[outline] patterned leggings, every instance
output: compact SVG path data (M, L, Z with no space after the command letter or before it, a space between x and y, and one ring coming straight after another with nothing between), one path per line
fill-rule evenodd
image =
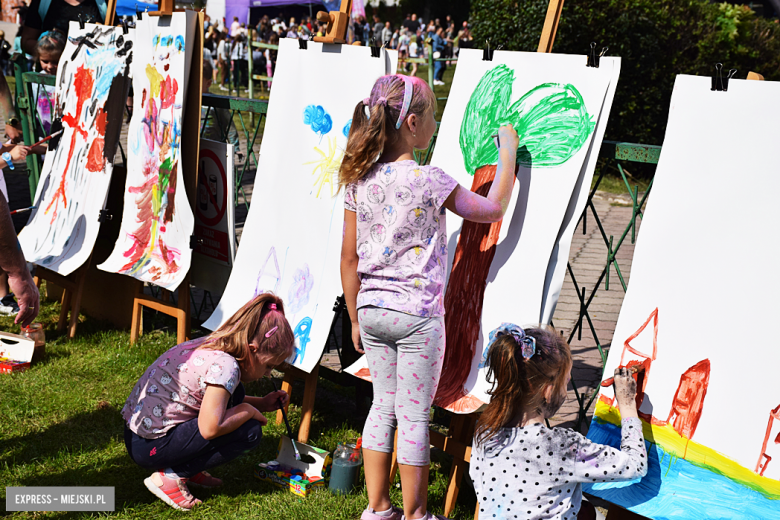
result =
M430 461L430 448L428 426L430 410L438 385L445 349L444 317L423 318L391 310L374 307L365 307L357 310L362 340L373 382L374 397L372 406L363 430L363 448L392 454L394 434L397 423L399 430L397 456L399 463L415 466L426 466Z

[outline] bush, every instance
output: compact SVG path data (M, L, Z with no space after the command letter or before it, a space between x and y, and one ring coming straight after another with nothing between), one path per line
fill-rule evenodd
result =
M622 57L621 75L605 139L654 144L662 144L674 79L677 74L711 75L715 62L722 62L726 69L735 68L739 70L736 77L744 79L750 70L763 74L767 80L780 80L780 26L774 21L759 18L747 6L709 3L705 0L580 0L565 3L554 47L555 53L586 54L592 41L609 48L608 55ZM510 50L536 51L549 0L472 0L473 35L479 47L490 37L493 48L499 44Z

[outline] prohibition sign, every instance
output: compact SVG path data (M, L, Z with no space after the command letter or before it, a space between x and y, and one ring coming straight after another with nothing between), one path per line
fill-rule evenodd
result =
M201 162L205 159L209 159L215 163L220 174L222 182L221 197L221 204L218 204L214 194L210 190L206 176L204 173L205 165L199 173L199 183L208 195L210 203L216 210L216 215L213 217L207 217L201 209L200 205L196 205L196 213L203 224L209 226L215 226L221 221L225 213L227 202L227 176L223 165L219 158L213 151L201 148L200 155ZM219 196L220 190L216 190Z

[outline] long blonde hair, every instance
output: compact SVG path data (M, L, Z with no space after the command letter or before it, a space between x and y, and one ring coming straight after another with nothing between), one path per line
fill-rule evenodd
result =
M262 293L246 304L217 329L209 335L199 348L207 348L224 351L234 357L243 371L247 363L250 367L258 360L265 361L286 359L293 353L295 340L292 328L284 314L283 300L272 293ZM249 344L256 335L260 337L258 352L253 356ZM272 334L266 336L273 327L277 328Z
M436 108L436 99L427 83L419 78L400 75L387 75L379 78L374 85L366 104L363 100L357 104L354 111L344 158L339 169L339 183L341 187L359 180L366 175L371 166L381 154L387 145L396 144L401 132L395 128L404 102L405 81L412 81L412 97L407 116L414 113L419 117L423 117ZM370 117L364 112L367 106Z

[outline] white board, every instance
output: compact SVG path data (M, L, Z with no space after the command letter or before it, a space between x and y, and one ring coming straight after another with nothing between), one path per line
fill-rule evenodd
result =
M137 22L135 56L133 63L134 110L128 131L128 168L121 228L114 250L106 261L97 267L103 270L127 275L146 282L150 282L169 290L175 290L187 274L191 260L190 238L193 232L194 218L185 189L180 150L187 82L192 55L192 47L197 13L189 11L173 13L170 17L145 16ZM187 121L200 121L200 114L191 114Z
M776 150L780 131L780 82L730 80L727 92L712 91L709 77L678 76L675 82L665 140L634 253L630 280L604 372L610 375L619 364L642 363L648 367L643 379L644 389L640 410L649 447L648 476L618 488L606 485L593 486L588 491L650 518L780 518L780 445L776 443L780 421L770 416L780 410L780 397L775 370L780 364L780 353L770 329L780 313L777 230L780 225L776 199L780 189L780 156ZM611 387L602 389L588 437L600 442L620 443L616 409L610 407L615 396Z
M62 114L63 130L56 148L50 148L46 154L34 200L36 208L18 238L26 260L66 276L85 263L90 256L100 227L99 214L105 203L112 172L114 155L104 157L107 142L116 149L129 82L126 78L127 66L133 55L133 34L124 35L121 28L108 28L101 25L87 24L81 30L76 22L71 22L69 39L63 52L57 73L55 110Z
M619 59L602 59L600 68L586 68L584 56L496 51L492 61L482 61L482 51L463 49L460 55L431 164L441 168L470 190L474 176L468 171L463 150L472 150L472 145L461 145L461 131L465 118L473 117L474 109L468 107L479 85L494 85L491 94L506 86L511 94L499 117L472 120L468 134L484 151L481 157L496 153L492 137L502 123L514 121L520 135L520 147L532 147L531 156L546 147L544 136L557 135L559 125L540 124L539 109L550 96L563 96L583 108L592 125L569 154L556 160L550 156L534 163L525 158L519 169L514 193L500 230L496 251L487 276L478 338L471 358L464 356L461 363L470 363L470 373L464 386L469 395L447 408L458 413L471 413L488 401L486 369L481 366L489 332L507 320L523 326L537 326L542 313L545 282L552 252L556 244L576 186L588 170L592 176L597 153L589 153L589 149L598 150L604 131L595 132L601 118L608 119L611 99L606 96L612 82L616 80ZM464 220L453 214L448 216L448 291L450 287L453 260ZM502 81L482 79L502 68ZM532 114L519 119L507 116L510 107L518 107L512 113ZM366 362L360 360L347 371L357 374ZM448 332L448 349L461 349ZM463 304L473 306L474 300ZM453 320L451 312L446 319Z
M252 202L234 266L227 288L216 310L203 326L214 330L254 296L272 290L284 300L286 315L296 334L296 351L290 362L309 373L320 359L333 317L332 307L335 300L342 292L339 270L343 216L343 193L337 193L337 174L347 139L348 127L356 104L368 96L377 78L396 69L397 53L389 52L379 58L372 58L368 48L343 45L325 45L309 41L307 50L300 50L296 40L282 39L271 95Z

